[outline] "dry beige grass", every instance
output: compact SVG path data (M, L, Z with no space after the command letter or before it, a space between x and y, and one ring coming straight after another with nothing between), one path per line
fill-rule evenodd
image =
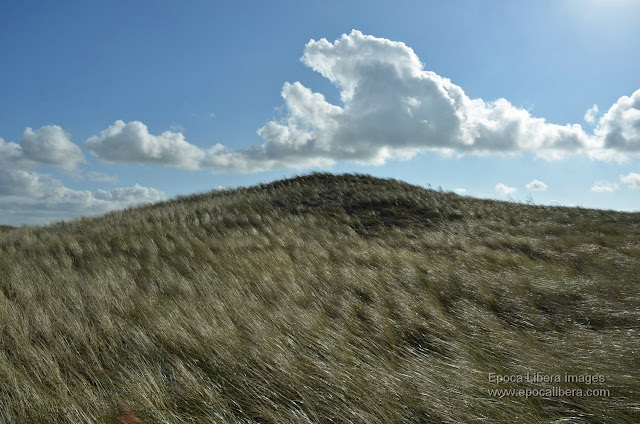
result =
M26 227L0 232L0 421L11 423L108 423L119 417L118 400L123 400L142 423L315 423L640 422L640 337L640 214L572 208L556 208L473 199L366 176L315 174L255 187L183 197L171 201L46 227ZM608 396L491 397L488 374L521 375L527 372L546 374L603 374L604 384L566 383L564 388L609 390ZM525 388L528 384L512 383L500 387ZM538 383L536 388L551 388L552 383Z

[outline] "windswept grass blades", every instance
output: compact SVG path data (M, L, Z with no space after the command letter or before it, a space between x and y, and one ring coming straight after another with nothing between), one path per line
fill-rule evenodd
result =
M260 186L181 197L165 202L43 227L0 228L0 421L10 423L365 423L585 422L629 423L640 422L640 214L528 205L476 199L361 175L313 174ZM570 389L607 389L607 396L491 396L489 373L501 375L603 375L602 384L578 382L555 384ZM502 384L498 388L552 388L553 382Z

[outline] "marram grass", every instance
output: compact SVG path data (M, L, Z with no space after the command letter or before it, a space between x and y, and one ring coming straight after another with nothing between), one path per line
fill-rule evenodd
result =
M0 235L0 423L114 423L123 407L143 423L640 423L640 214L530 205L475 199L361 175L314 174L260 186L181 197L170 201L44 227L1 228Z

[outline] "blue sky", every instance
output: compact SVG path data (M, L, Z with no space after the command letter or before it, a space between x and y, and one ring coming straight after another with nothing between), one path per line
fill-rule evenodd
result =
M42 224L87 215L96 215L133 204L224 187L249 185L317 170L367 173L484 197L623 210L640 210L640 3L629 0L552 1L342 2L206 2L202 1L0 2L0 225Z

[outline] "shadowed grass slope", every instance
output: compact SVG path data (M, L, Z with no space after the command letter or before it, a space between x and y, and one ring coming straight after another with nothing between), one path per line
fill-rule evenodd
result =
M107 423L117 419L119 405L126 404L142 423L411 423L538 422L623 423L640 422L640 214L519 204L469 198L361 175L314 174L258 186L182 197L170 201L44 227L23 227L0 233L0 422L65 423ZM603 383L489 383L488 374L524 375L528 372L549 375L603 374ZM607 389L606 396L492 396L489 388L552 388Z

